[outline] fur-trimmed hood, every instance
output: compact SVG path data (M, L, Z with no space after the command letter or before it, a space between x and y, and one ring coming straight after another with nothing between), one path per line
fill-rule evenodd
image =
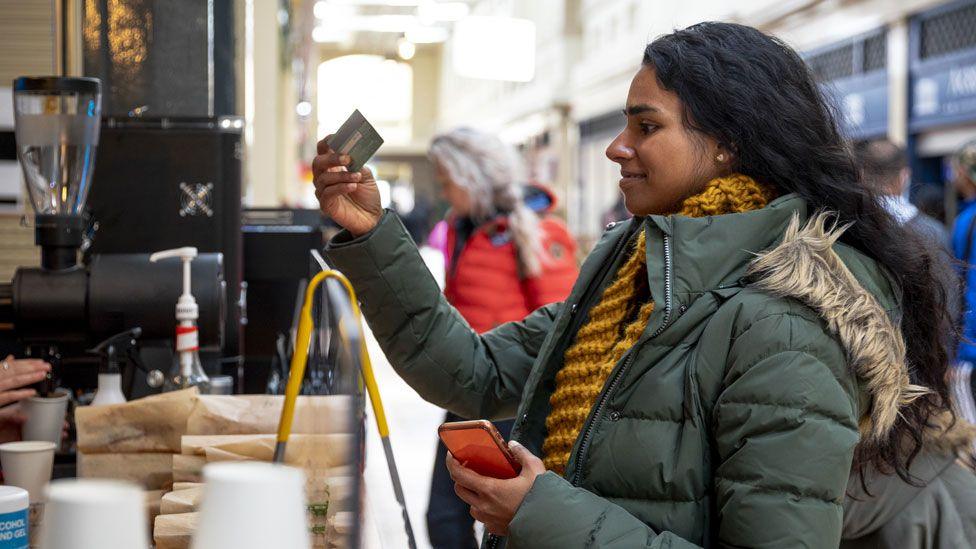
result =
M758 255L749 267L748 273L755 286L776 295L797 299L817 312L844 347L851 367L862 382L871 399L869 412L864 415L860 425L862 439L874 442L884 439L892 429L902 408L928 392L928 388L911 383L904 339L897 321L855 277L837 252L839 238L849 226L837 226L833 221L836 217L828 213L820 213L811 217L802 226L798 215L794 215L780 243ZM948 422L941 421L927 433L930 445L942 451L958 451L972 443L974 428L960 420L950 430Z

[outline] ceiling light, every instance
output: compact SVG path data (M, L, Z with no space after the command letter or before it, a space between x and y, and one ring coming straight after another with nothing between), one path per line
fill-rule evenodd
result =
M320 0L334 5L349 6L374 6L397 7L417 7L421 2L421 0Z
M424 24L430 24L434 22L451 22L458 21L468 16L470 9L466 3L460 2L423 2L418 7L418 16Z
M349 31L338 29L332 29L320 26L313 28L312 35L313 40L318 43L343 43L352 39L352 35Z
M419 26L405 31L405 38L415 44L439 43L447 40L449 33L446 28L434 26Z
M352 16L356 14L357 10L354 6L338 4L324 0L319 0L314 4L313 11L316 18L327 21Z
M324 19L321 24L325 28L330 31L365 32L389 32L401 34L419 25L416 16L410 15L384 14L370 16L356 15Z
M531 20L506 17L480 16L470 16L455 23L453 38L453 69L459 75L464 77L506 81L527 82L534 78L536 43L536 24ZM485 44L493 44L490 49Z
M416 45L412 42L404 38L400 38L397 44L397 51L400 58L407 61L413 58L416 52Z

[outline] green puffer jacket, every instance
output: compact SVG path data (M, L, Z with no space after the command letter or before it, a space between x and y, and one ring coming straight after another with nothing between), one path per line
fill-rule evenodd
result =
M900 332L889 318L897 318L899 295L881 268L865 255L835 241L840 231L826 231L826 216L808 216L805 202L790 194L755 212L700 218L650 216L611 226L586 260L566 302L543 307L520 322L505 324L479 337L445 300L399 220L388 212L371 233L355 239L342 232L326 248L330 261L350 278L362 302L367 321L395 369L425 399L467 418L517 418L512 437L540 456L555 378L567 347L627 253L626 244L637 230L646 230L648 279L656 306L644 335L615 367L582 429L563 477L550 472L539 476L510 524L509 539L486 538L488 547L533 548L616 547L837 547L841 537L842 505L854 449L861 436L877 436L891 427L900 404L917 388L909 386Z

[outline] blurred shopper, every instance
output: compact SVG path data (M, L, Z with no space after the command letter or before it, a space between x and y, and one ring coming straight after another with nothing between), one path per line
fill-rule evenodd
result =
M922 213L936 220L944 226L946 225L946 193L945 189L942 185L930 183L920 183L914 193L914 202Z
M976 359L976 267L976 206L976 140L963 146L956 154L953 159L955 190L964 198L954 225L952 237L952 246L955 256L961 263L964 270L962 286L963 312L961 316L961 336L957 357L960 363L956 373L957 381L955 395L960 404L968 402L968 406L963 405L964 412L974 409L973 402L976 391L972 373ZM976 423L976 412L968 412L967 420Z
M446 261L446 298L477 333L484 333L504 323L522 319L537 308L566 298L578 274L575 261L575 244L564 224L548 214L555 205L555 197L541 185L523 186L525 170L515 151L494 136L467 128L460 128L433 138L429 151L444 198L451 206L447 218L434 232L440 234ZM439 442L435 459L427 519L430 542L435 549L477 547L472 518L467 504L455 494L453 482L445 465L446 447ZM513 421L503 421L496 424L507 439ZM444 421L460 421L466 419L448 412Z
M648 45L626 100L627 125L606 150L621 169L620 187L633 220L611 226L589 256L568 299L481 335L472 330L441 295L396 217L382 212L372 174L334 171L348 161L322 141L314 165L322 210L346 228L326 248L331 261L353 281L375 334L394 367L422 396L465 417L516 417L512 448L523 467L519 477L508 480L486 478L447 458L457 492L490 533L488 548L651 547L838 547L848 476L880 468L906 474L924 431L952 423L946 381L950 320L925 241L893 220L860 176L818 87L801 58L790 47L754 29L736 24L702 23L659 38Z
M926 238L941 249L947 249L949 237L945 226L935 219L925 214L908 199L907 193L910 182L910 173L907 153L905 149L886 139L860 143L855 146L855 155L864 183L872 187L880 196L883 205L896 221Z
M959 276L953 268L949 234L945 226L938 220L926 214L908 199L908 190L910 186L910 172L906 150L886 138L874 141L858 143L854 148L855 156L863 182L878 194L883 206L899 224L919 235L930 244L933 253L946 296L946 300L953 318L958 318L961 308Z
M852 475L844 505L843 549L877 548L906 549L947 549L972 546L976 539L976 476L973 472L973 427L962 422L948 429L929 429L921 432L922 450L910 465L907 479L890 472L869 471L864 476ZM886 208L899 223L928 240L935 260L943 259L941 251L947 243L945 230L941 223L921 213L905 196L908 185L907 155L902 148L885 139L858 145L856 151L864 182L878 191ZM967 375L961 377L959 367L953 369L949 377L956 406L963 418L972 418L974 411ZM942 283L951 305L950 314L957 318L960 310L958 278L948 261L938 261ZM964 362L963 369L972 368ZM954 340L947 336L947 344Z

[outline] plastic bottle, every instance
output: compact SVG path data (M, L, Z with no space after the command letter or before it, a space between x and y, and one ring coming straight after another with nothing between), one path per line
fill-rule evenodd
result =
M137 339L141 334L141 329L137 327L110 337L88 352L102 357L98 375L98 386L96 394L91 403L92 406L122 403L127 401L121 386L121 372L127 356L136 348Z
M176 317L177 323L175 341L176 352L174 366L164 383L163 390L168 391L183 389L195 386L203 393L209 393L210 380L202 367L199 356L199 340L197 322L199 315L199 308L191 292L191 262L197 255L197 250L194 246L156 252L149 257L151 262L174 257L180 258L183 263L183 294L179 297L176 307Z

